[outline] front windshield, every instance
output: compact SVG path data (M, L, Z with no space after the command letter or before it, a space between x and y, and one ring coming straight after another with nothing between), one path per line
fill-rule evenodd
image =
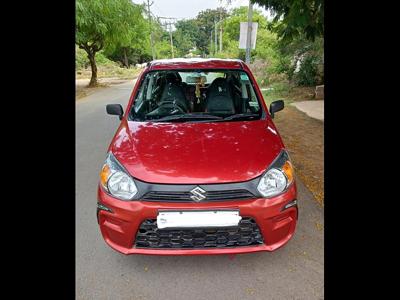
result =
M169 121L214 121L229 120L233 121L240 120L252 120L259 119L262 114L262 107L248 75L244 71L236 70L225 70L211 71L207 70L183 71L171 71L153 71L146 74L141 84L130 113L131 119L137 121L152 121L156 122Z

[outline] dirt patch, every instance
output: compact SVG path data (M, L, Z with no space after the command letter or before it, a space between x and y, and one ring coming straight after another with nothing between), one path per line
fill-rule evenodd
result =
M288 150L294 166L296 174L312 193L317 201L323 206L324 200L324 135L323 122L309 117L304 113L299 111L295 108L287 105L284 110L276 114L274 120L285 145Z

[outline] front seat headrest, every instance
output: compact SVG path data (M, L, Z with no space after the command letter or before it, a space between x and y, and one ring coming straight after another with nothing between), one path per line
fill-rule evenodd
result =
M225 78L217 78L212 82L210 86L206 104L206 111L211 113L220 114L231 114L235 113L234 105L231 93L228 82Z

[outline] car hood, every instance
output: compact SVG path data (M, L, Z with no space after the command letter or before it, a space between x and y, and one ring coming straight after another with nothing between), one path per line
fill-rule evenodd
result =
M262 174L284 147L273 123L268 120L225 122L181 123L134 122L123 120L110 146L110 150L133 177L142 181L154 183L195 184L239 182L250 180Z

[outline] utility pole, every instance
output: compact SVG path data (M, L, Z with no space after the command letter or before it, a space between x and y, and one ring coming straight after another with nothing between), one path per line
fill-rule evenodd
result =
M168 23L169 25L169 30L170 38L171 48L172 58L174 58L174 50L173 43L172 32L172 28L171 30L172 23Z
M215 42L214 55L216 55L218 48L218 44L217 46L218 39L217 24L216 20L214 20L214 29L215 33L214 34Z
M172 58L174 58L174 48L173 44L172 29L172 25L174 25L174 22L166 22L162 25L168 26L170 38L171 50ZM175 20L178 18L162 17L157 17L160 19Z
M212 56L212 51L213 37L213 32L211 29L210 40L210 49L209 53L210 51L210 56Z
M222 26L222 11L220 10L219 26L220 34L219 51L222 52L222 29L223 31Z
M170 23L165 22L167 23L162 24L169 27L168 28L170 37L171 53L173 59L174 57L174 51L173 42L172 33L172 29L171 27L173 23L168 22Z
M147 0L147 10L149 22L150 30L150 41L152 52L152 59L155 60L155 52L153 36L152 24L151 15L150 6L153 5L154 2L153 1L150 5L150 0Z
M220 52L222 52L222 34L223 30L222 25L222 20L220 20L220 43L219 47L220 45L219 49L220 47Z
M248 24L247 31L246 50L246 58L245 60L246 64L250 64L250 60L251 56L250 57L251 49L251 42L252 24L253 6L253 4L251 0L249 0L248 15Z

